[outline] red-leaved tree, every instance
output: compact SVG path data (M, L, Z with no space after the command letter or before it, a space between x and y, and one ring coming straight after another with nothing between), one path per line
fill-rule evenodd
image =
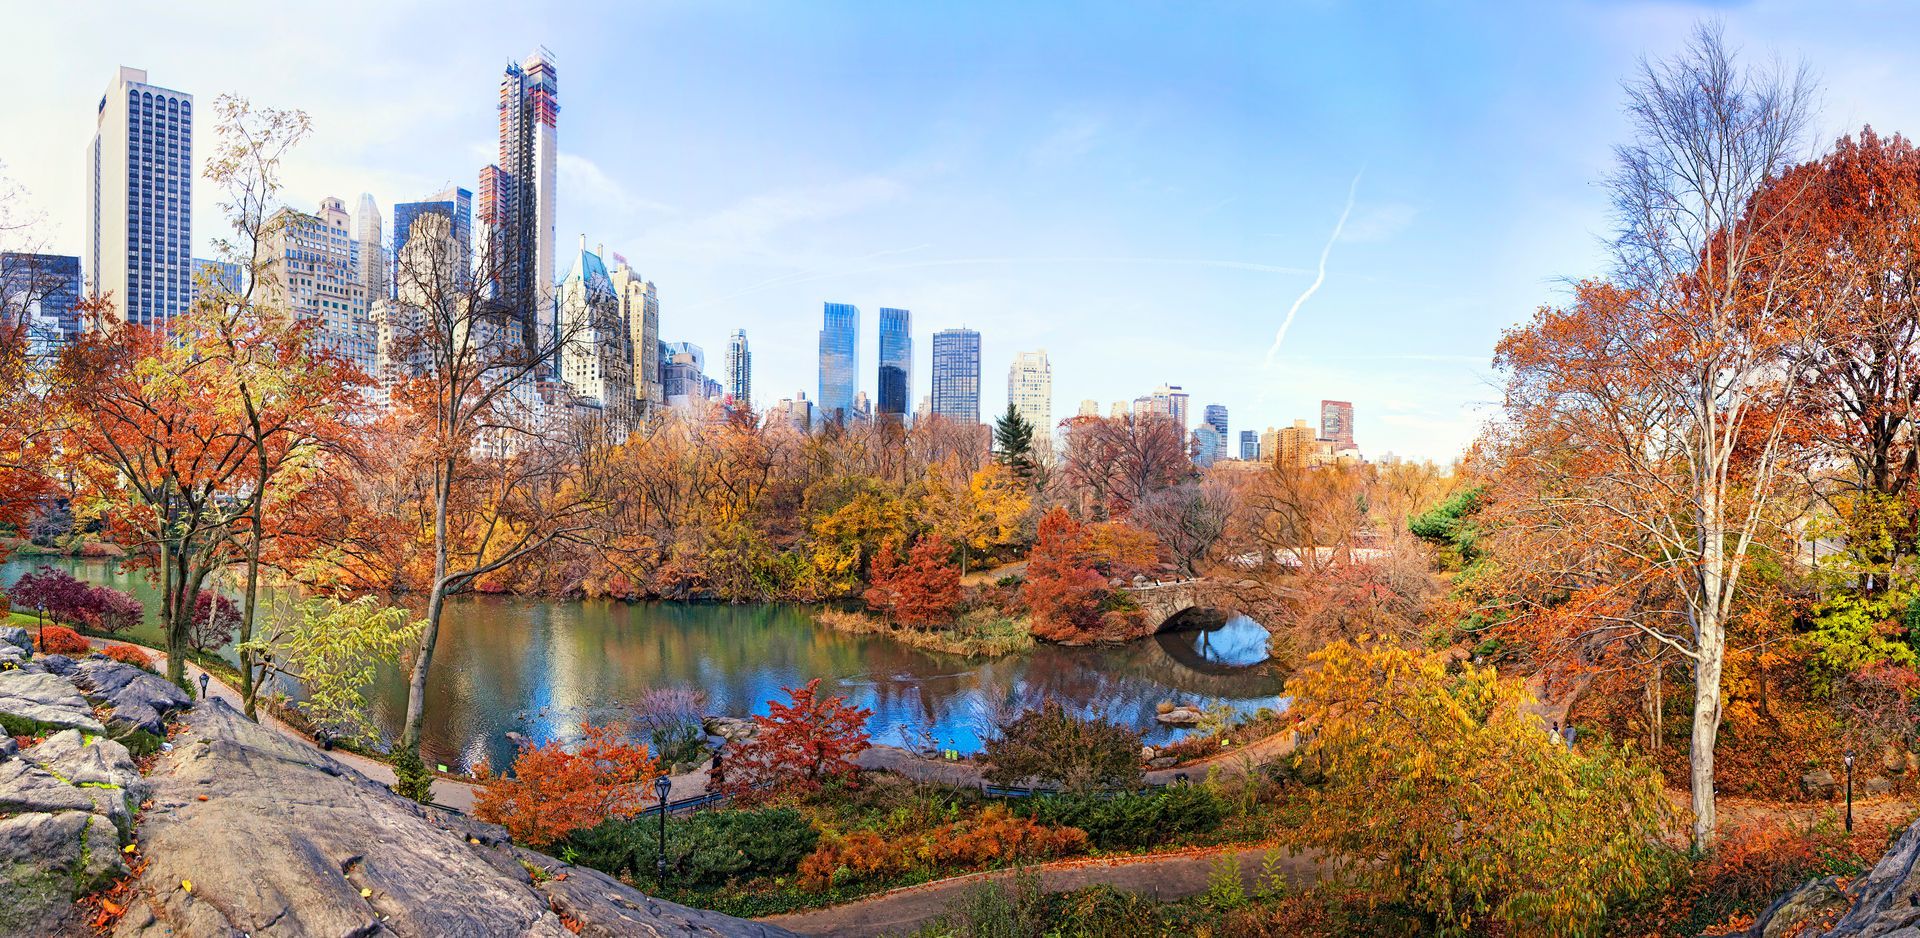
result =
M1157 561L1158 546L1151 535L1119 522L1082 524L1058 507L1041 519L1021 595L1033 616L1033 635L1044 640L1074 642L1104 637L1110 626L1121 624L1109 621L1110 616L1127 612L1125 596L1110 585L1110 577L1124 578L1151 569Z
M736 744L727 763L726 790L732 795L746 797L816 791L824 781L834 777L856 778L857 768L852 758L869 747L870 737L866 729L872 711L847 704L845 696L818 696L819 678L800 688L784 688L791 701L788 705L769 700L769 715L753 717L760 731L744 743Z
M905 563L897 563L892 545L887 545L873 562L871 569L872 584L863 597L868 606L898 619L905 624L924 627L950 623L961 599L960 572L950 561L949 552L943 543L931 537L924 537L913 547Z
M548 847L575 831L592 827L609 818L629 818L641 812L660 769L645 744L624 743L610 727L582 724L585 741L574 750L557 740L541 745L522 743L509 776L495 779L484 765L478 771L483 785L475 799L475 817L505 826L516 842L536 848Z

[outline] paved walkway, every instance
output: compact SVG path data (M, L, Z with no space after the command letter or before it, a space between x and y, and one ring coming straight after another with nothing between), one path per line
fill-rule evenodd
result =
M1212 866L1223 852L1233 854L1246 889L1254 890L1268 848L1235 846L1129 858L1066 861L1031 868L1039 874L1043 891L1062 892L1102 884L1160 901L1185 898L1205 892ZM984 881L1011 881L1016 871L1000 870L949 879L893 891L834 907L769 917L760 920L805 935L847 938L907 933L941 915L969 889ZM1294 888L1313 882L1318 875L1312 855L1291 856L1279 848L1280 870Z

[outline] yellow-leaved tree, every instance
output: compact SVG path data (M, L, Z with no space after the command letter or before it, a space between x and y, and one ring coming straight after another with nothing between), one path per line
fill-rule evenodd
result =
M1592 935L1603 931L1607 909L1658 887L1673 852L1660 840L1671 813L1650 763L1597 741L1570 750L1524 707L1531 699L1519 680L1500 678L1492 667L1450 668L1443 658L1365 638L1332 643L1314 655L1296 683L1294 710L1307 732L1296 756L1303 771L1323 778L1306 793L1312 823L1291 834L1295 848L1315 851L1335 882L1357 887L1380 901L1406 907L1424 918L1427 934L1463 934L1497 921L1503 933L1519 935Z

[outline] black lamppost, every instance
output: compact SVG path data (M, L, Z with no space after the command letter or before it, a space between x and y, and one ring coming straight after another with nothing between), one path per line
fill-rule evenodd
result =
M1846 805L1845 828L1850 834L1853 828L1853 802L1852 793L1853 767L1855 759L1853 750L1849 748L1844 755L1844 761L1846 772Z
M208 698L209 676L204 670L198 677L198 681L200 689L200 698L203 702Z
M663 774L655 780L655 789L659 802L660 817L659 834L659 851L657 859L657 886L663 889L667 866L665 843L668 808L668 799L671 788L671 779Z

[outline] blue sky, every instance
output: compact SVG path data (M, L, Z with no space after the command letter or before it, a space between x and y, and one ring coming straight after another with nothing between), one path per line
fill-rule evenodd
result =
M499 70L542 44L558 61L561 105L558 240L563 259L581 235L627 257L660 288L663 339L697 341L717 364L731 329L749 330L758 403L814 389L821 302L853 302L863 310L861 387L873 393L878 307L902 305L915 313L915 402L927 392L932 331L962 324L983 332L983 409L1004 408L1006 367L1017 350L1046 347L1055 368L1055 416L1070 416L1084 397L1106 406L1169 381L1230 410L1234 432L1315 417L1320 398L1352 399L1364 451L1448 460L1470 441L1499 393L1487 361L1501 330L1563 294L1565 279L1597 271L1608 218L1599 179L1622 132L1619 84L1639 56L1671 54L1696 18L1718 15L1746 54L1804 60L1822 80L1821 140L1868 122L1884 132L1920 129L1920 16L1895 3L1753 4L1537 3L998 4L483 3L410 6L338 1L321 4L120 4L112 16L44 3L9 12L11 93L0 109L0 159L49 247L79 253L82 157L99 95L121 63L209 104L220 91L311 113L316 131L287 164L288 201L310 210L322 196L372 193L383 209L474 177L493 156ZM1355 202L1320 289L1307 300L1270 367L1264 360L1285 312L1307 286L1352 187ZM196 188L196 242L211 241L217 200Z

